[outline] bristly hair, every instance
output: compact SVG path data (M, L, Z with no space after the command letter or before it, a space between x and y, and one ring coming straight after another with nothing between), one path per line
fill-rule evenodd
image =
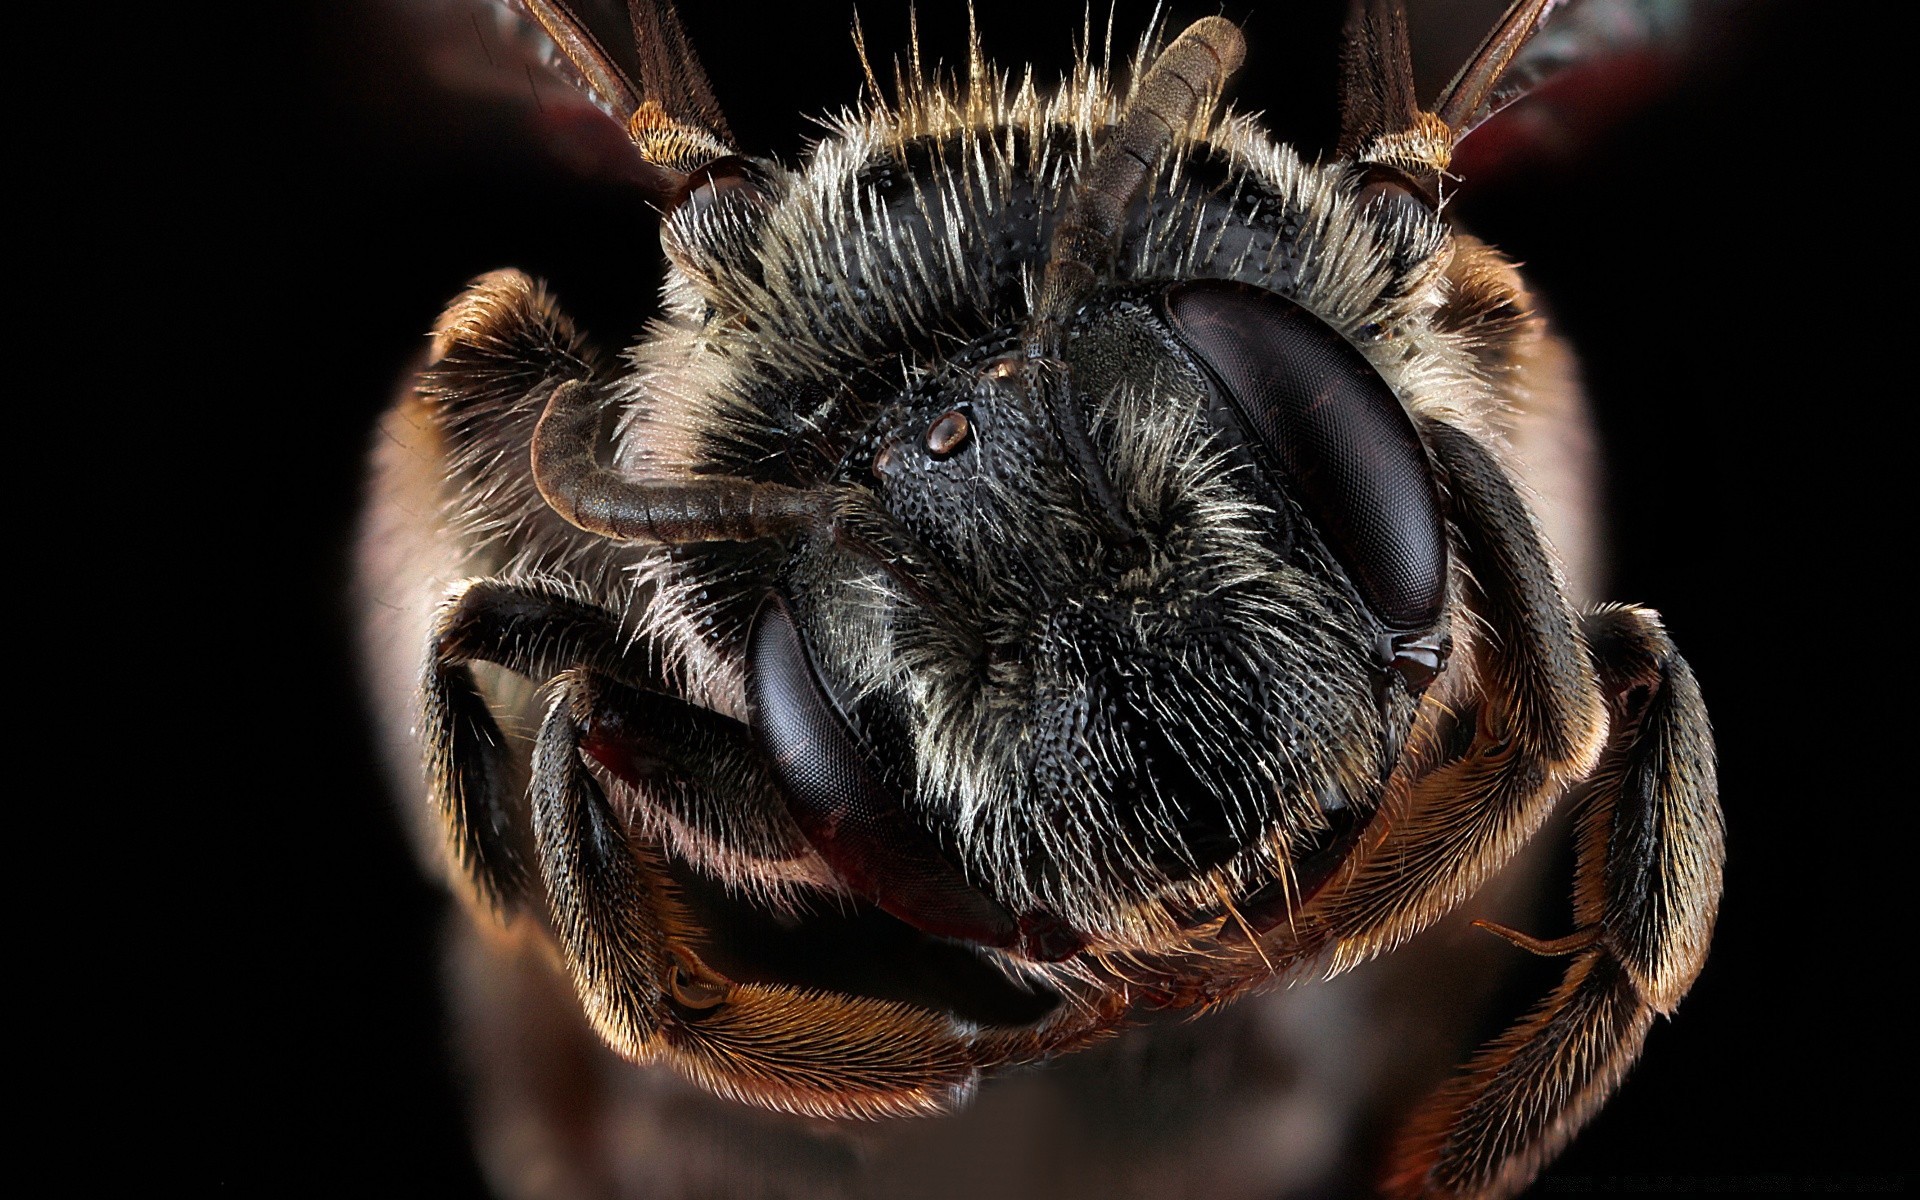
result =
M821 388L940 361L948 351L1025 317L1033 302L1044 255L1012 256L999 244L1006 214L1018 206L1036 209L1041 223L1058 211L1103 131L1117 118L1160 40L1156 22L1120 81L1084 47L1059 87L1043 94L1028 71L1018 79L988 63L975 31L965 80L922 64L917 44L897 67L893 97L881 96L871 62L866 102L825 121L828 134L798 168L771 181L765 210L684 208L669 217L662 232L675 266L666 283L666 312L649 337L679 340L680 368L699 372L672 402L646 390L666 381L657 347L621 397L627 421L646 425L649 466L770 477L803 440L823 427L858 428L853 387ZM1352 179L1338 167L1306 163L1249 117L1227 109L1183 131L1169 166L1140 206L1149 219L1130 230L1117 280L1236 278L1287 294L1359 345L1412 410L1478 425L1469 349L1432 330L1431 314L1442 300L1448 241L1446 226L1433 215L1397 209L1385 218L1361 211ZM1215 196L1291 234L1264 248L1229 251L1197 202Z
M923 64L916 34L886 96L856 30L869 95L825 123L828 135L791 171L767 164L761 205L681 207L662 226L670 261L663 312L632 351L612 402L623 423L614 438L619 467L643 478L715 473L812 486L830 475L885 396L899 396L938 372L955 350L1020 325L1031 311L1045 266L1044 232L1136 87L1164 34L1157 16L1124 71L1111 71L1111 31L1096 62L1090 22L1072 68L1050 93L987 62L977 29L970 33L964 78ZM1115 264L1115 283L1237 279L1290 297L1355 343L1413 412L1485 430L1495 400L1477 369L1476 333L1435 319L1447 299L1450 236L1437 217L1412 208L1364 209L1345 170L1305 162L1248 116L1206 104L1142 199ZM1349 678L1363 669L1334 641L1307 652L1300 630L1352 626L1352 614L1309 611L1326 602L1247 583L1277 573L1256 549L1258 517L1204 439L1153 404L1119 393L1091 399L1134 506L1177 494L1201 536L1196 554L1247 628L1284 628L1327 680ZM1125 915L1086 909L1087 880L1054 878L1022 897L1021 839L1046 823L986 800L1009 794L1015 745L990 701L928 691L921 682L916 793L948 797L960 855L1020 900L1044 902L1089 925L1132 922L1142 946L1173 935L1171 908L1155 903ZM778 548L731 546L642 551L629 556L632 635L662 647L669 670L701 704L745 715L741 650L751 612ZM1133 861L1089 867L1191 908L1287 872L1298 841L1324 819L1313 798L1282 798L1283 821L1256 829L1285 779L1318 778L1357 794L1378 785L1370 755L1307 763L1281 744L1226 790L1227 821L1249 848L1218 871L1175 885L1132 848ZM864 597L847 615L849 660L886 667L868 680L912 679L915 654L941 645L884 573L860 578ZM1218 663L1170 663L1198 704L1195 769L1251 735L1233 728L1228 705L1205 705ZM1090 770L1125 770L1130 747L1093 740ZM1066 501L1028 506L1036 524L1073 519ZM511 524L527 505L494 515L484 496L469 505L483 520ZM1068 813L1051 853L1090 834ZM519 560L527 568L562 568L529 544ZM1320 697L1335 722L1358 721L1330 696ZM894 627L904 621L919 630L919 652ZM1245 227L1269 231L1264 240L1230 234Z
M663 235L675 267L666 284L666 312L630 357L619 441L637 474L727 473L817 484L873 415L874 395L900 395L941 369L952 350L1014 327L1027 317L1046 262L1034 237L1026 253L1009 253L1008 213L1024 212L1032 230L1057 211L1158 48L1157 16L1121 79L1094 59L1089 36L1060 86L1048 93L987 63L976 29L969 39L964 79L923 63L916 34L886 96L856 29L868 84L866 102L826 121L828 135L798 168L770 180L765 207L675 212ZM1365 210L1341 168L1307 163L1250 117L1226 111L1181 130L1168 168L1151 186L1116 266L1119 283L1206 278L1239 279L1289 296L1355 343L1413 412L1484 428L1491 401L1470 336L1435 321L1445 297L1450 238L1437 217L1407 208ZM1250 628L1351 625L1348 613L1310 616L1304 596L1255 598L1245 581L1272 576L1242 492L1193 428L1168 425L1164 409L1119 394L1095 400L1135 504L1178 492L1205 533L1203 557L1222 592L1252 606L1240 617ZM954 797L953 821L963 858L1014 891L1091 924L1114 919L1112 911L1084 911L1088 880L1054 879L1032 897L1007 881L1025 877L1014 861L1037 822L985 798L1007 795L1024 752L987 700L936 695L915 684L925 721L918 729L918 795ZM734 591L766 576L753 551L655 553L644 560L646 635L660 638L695 691L725 711L743 711L740 612L748 604ZM1259 837L1252 814L1272 809L1279 779L1317 777L1359 793L1378 786L1372 759L1290 763L1285 746L1241 780L1272 776L1267 794L1228 797L1229 819L1251 848L1218 873L1173 888L1197 908L1224 884L1230 891L1286 873L1298 839L1323 818L1303 797L1283 801L1289 817ZM882 573L860 584L865 598L846 613L847 658L902 686L919 677L912 660L941 646ZM1145 945L1174 933L1158 904L1128 916ZM1171 885L1142 860L1097 868L1162 893ZM1332 642L1311 653L1329 679L1347 678L1362 668ZM1265 242L1229 239L1222 212L1277 233ZM1206 664L1174 665L1202 702L1210 692ZM1196 761L1246 736L1200 737ZM1071 507L1027 498L1038 525ZM1127 746L1094 744L1088 754L1124 759ZM1087 840L1069 813L1061 838Z

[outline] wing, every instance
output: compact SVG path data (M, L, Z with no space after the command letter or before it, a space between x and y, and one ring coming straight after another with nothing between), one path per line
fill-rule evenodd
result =
M423 125L428 136L483 146L488 159L540 158L555 161L574 177L634 185L662 203L683 191L690 176L733 152L731 133L670 0L633 0L612 13L612 5L541 0L420 0L376 6L368 15L367 40L348 60L355 68L382 71L356 89L383 101L382 125Z

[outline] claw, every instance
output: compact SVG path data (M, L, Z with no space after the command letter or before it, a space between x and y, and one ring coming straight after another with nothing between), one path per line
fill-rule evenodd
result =
M1543 939L1495 922L1483 919L1472 922L1473 926L1487 930L1515 946L1532 954L1544 957L1563 957L1579 953L1597 944L1604 933L1602 926L1591 925L1557 938Z

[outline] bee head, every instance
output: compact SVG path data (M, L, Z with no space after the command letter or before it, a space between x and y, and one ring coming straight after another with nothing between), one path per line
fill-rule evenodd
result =
M922 929L1046 956L1041 929L1068 929L1052 946L1164 944L1218 912L1221 897L1311 887L1311 867L1373 811L1410 735L1421 695L1447 659L1449 552L1439 491L1401 392L1460 387L1450 360L1424 357L1426 306L1450 243L1430 208L1378 202L1344 167L1313 168L1231 126L1202 143L1213 95L1240 52L1232 27L1203 22L1168 48L1126 101L1097 113L1003 96L943 127L880 111L792 173L750 163L694 189L666 220L675 326L651 350L663 365L632 398L655 444L690 448L678 470L761 479L835 497L835 519L772 548L690 548L659 570L663 612L691 617L690 655L740 665L745 705L811 841L857 889ZM1091 153L1076 128L1108 130ZM1361 345L1376 326L1395 347Z
M918 373L880 411L867 438L845 458L837 483L868 498L873 539L858 547L816 538L799 547L782 584L780 620L795 631L788 653L805 655L808 701L832 710L862 771L962 872L1013 914L1045 913L1098 940L1157 924L1151 939L1213 907L1222 886L1242 895L1292 872L1372 810L1429 677L1394 660L1413 641L1433 649L1447 578L1439 502L1416 435L1390 389L1339 335L1273 293L1222 283L1115 288L1086 305L1065 335L1059 360L1036 359L1016 329L1005 329ZM756 672L771 660L762 621L756 636ZM787 702L761 691L762 724Z

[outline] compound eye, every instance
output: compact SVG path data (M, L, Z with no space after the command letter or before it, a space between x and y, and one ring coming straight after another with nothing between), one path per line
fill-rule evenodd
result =
M910 819L900 797L885 787L870 766L856 734L814 670L803 634L784 598L775 593L762 605L749 635L751 726L785 794L789 809L802 832L850 886L890 914L923 931L993 946L1014 946L1021 932L1007 910L973 886L944 858L931 834Z
M1327 324L1280 295L1243 284L1205 281L1174 286L1165 296L1172 328L1208 369L1247 431L1256 438L1370 609L1391 629L1427 629L1437 619L1444 599L1447 568L1446 533L1437 488L1413 423L1391 389L1362 354Z

